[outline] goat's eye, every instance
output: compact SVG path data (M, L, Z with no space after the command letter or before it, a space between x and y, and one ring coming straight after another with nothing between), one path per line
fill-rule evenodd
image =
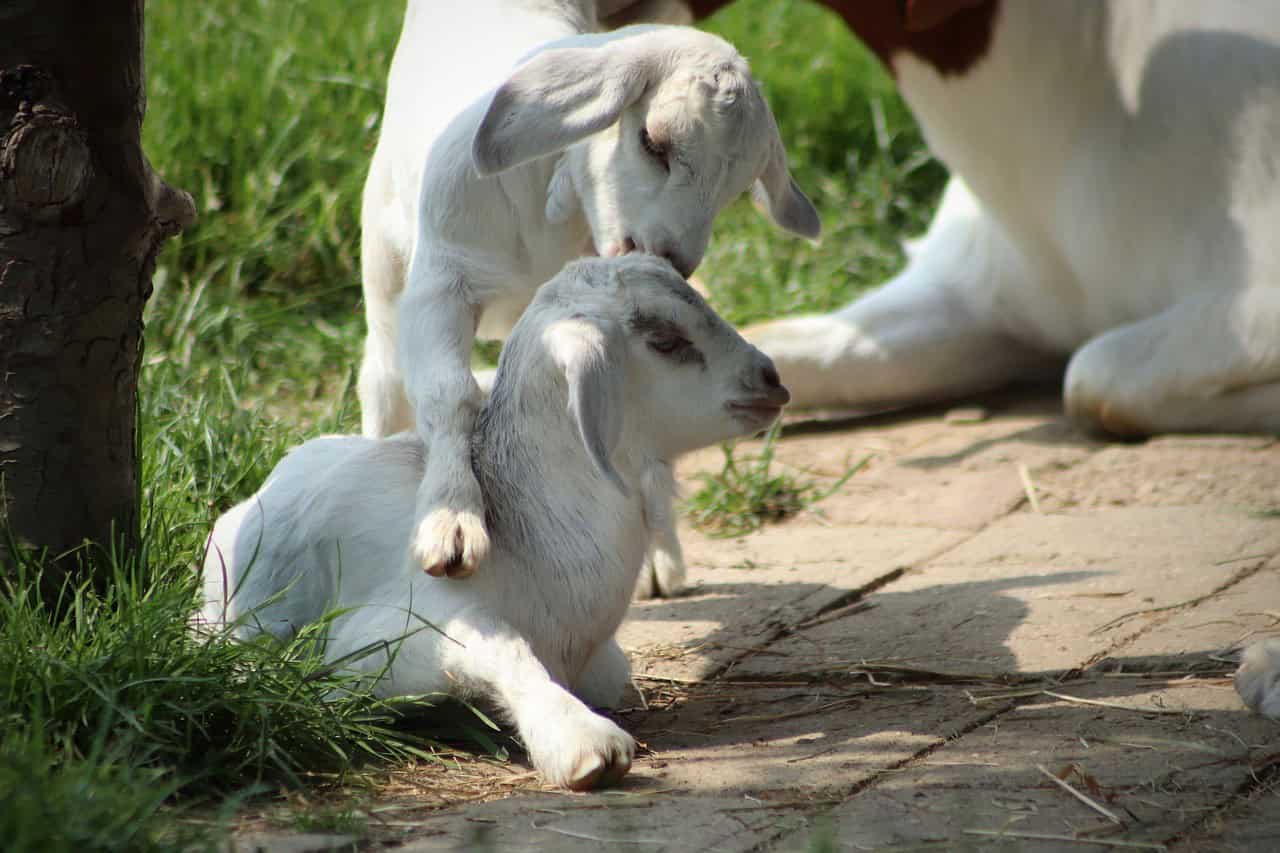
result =
M664 169L669 169L669 153L668 148L664 145L660 145L653 140L646 128L642 128L640 132L640 143L642 148L651 156L660 162Z
M651 349L660 354L666 356L675 354L692 345L689 341L680 336L672 335L652 338L648 341L648 345Z

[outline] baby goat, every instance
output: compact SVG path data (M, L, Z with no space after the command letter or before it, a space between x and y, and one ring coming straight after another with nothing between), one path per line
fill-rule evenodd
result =
M683 452L765 428L790 398L769 360L724 323L665 261L638 256L574 262L539 291L503 350L493 390L479 416L469 457L486 499L485 518L493 541L484 572L452 581L409 570L413 499L437 449L410 432L389 438L329 437L311 440L284 458L258 493L225 514L215 525L204 566L206 623L233 624L242 638L264 631L285 638L334 608L348 609L332 623L325 655L333 661L383 641L390 649L352 665L381 676L374 688L384 696L441 692L490 700L514 723L537 769L555 784L580 789L615 782L629 770L635 743L623 730L586 706L614 706L630 681L630 666L613 636L626 611L652 530L665 522L673 490L672 460Z
M464 576L474 570L490 546L482 516L483 492L466 464L471 430L484 398L469 368L473 337L502 337L541 285L573 257L640 252L666 257L685 276L703 258L715 214L748 188L777 225L813 239L821 228L814 208L792 180L774 118L741 56L721 38L682 27L633 27L606 34L591 34L598 21L591 0L410 0L389 79L386 111L363 198L363 281L368 332L359 383L364 435L381 437L415 427L432 448L414 517L411 553L430 575ZM660 534L676 563L680 561L673 529Z

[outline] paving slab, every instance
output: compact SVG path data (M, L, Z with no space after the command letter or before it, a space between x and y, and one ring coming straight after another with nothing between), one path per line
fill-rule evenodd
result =
M822 799L841 796L884 771L943 744L947 738L992 715L992 707L976 708L959 689L932 690L915 687L880 689L867 686L797 685L771 688L724 684L694 690L687 698L664 712L635 715L625 721L628 727L653 754L638 762L635 772L659 786L701 793L734 793L758 797Z
M1085 665L1160 616L1161 608L1205 596L1242 573L1268 562L1280 549L1280 524L1240 512L1198 508L1135 508L1106 509L1078 515L1020 513L1004 518L867 597L865 609L853 608L847 617L801 629L735 666L739 677L833 670L868 660L898 660L941 671L989 674L1067 669Z
M1151 668L1163 665L1168 668L1201 660L1225 663L1232 650L1241 644L1265 635L1280 634L1280 557L1273 557L1255 571L1221 592L1171 613L1156 626L1138 636L1103 663L1109 667ZM1236 565L1247 567L1255 561L1247 560Z
M1273 853L1280 848L1280 781L1262 787L1235 806L1214 814L1169 848L1176 853Z
M1164 843L1220 808L1253 779L1255 761L1280 746L1280 727L1242 713L1226 690L1196 685L1152 688L1140 681L1111 680L1063 687L1063 692L1116 707L1060 701L1049 697L1001 715L899 772L887 774L823 816L838 849L875 849L879 847L933 843L941 849L1080 851L1079 837L1096 837L1114 841ZM775 849L804 850L814 829L805 827ZM1064 781L1092 802L1086 803L1048 778L1040 767Z
M1273 437L1197 436L1161 437L1139 445L1117 444L1104 448L1074 466L1040 470L1034 480L1042 492L1042 505L1049 510L1117 505L1180 506L1209 504L1265 511L1280 508L1280 482L1276 479L1280 462L1280 444Z
M768 640L782 626L796 623L845 596L878 581L886 573L921 563L961 541L964 535L953 531L916 528L816 525L799 521L775 526L735 539L712 539L685 528L683 540L689 572L690 593L679 598L635 603L618 636L622 645L631 655L636 673L682 679L701 679Z
M414 839L396 848L404 853L453 850L478 851L593 851L605 849L633 849L651 851L715 850L727 853L752 850L795 823L791 815L795 807L742 798L594 794L574 796L539 795L485 803L461 813L442 814L421 819Z

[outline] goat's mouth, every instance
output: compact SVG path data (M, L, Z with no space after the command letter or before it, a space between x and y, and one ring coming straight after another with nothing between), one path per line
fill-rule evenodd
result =
M782 405L774 400L763 398L757 398L748 400L734 401L726 404L726 409L738 420L753 426L766 426L776 420L782 410Z

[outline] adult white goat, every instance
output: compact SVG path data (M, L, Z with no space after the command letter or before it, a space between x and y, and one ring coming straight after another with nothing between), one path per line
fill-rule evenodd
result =
M928 232L910 247L906 269L882 287L830 314L781 320L745 333L774 359L798 406L881 407L950 397L1065 368L1066 411L1087 426L1126 436L1175 431L1280 431L1280 136L1280 4L1251 2L988 0L821 0L841 16L893 73L932 150L954 173ZM707 14L726 0L690 0L695 13ZM628 0L602 0L611 14Z
M364 435L383 436L414 427L433 446L416 510L412 552L429 575L464 576L474 570L488 549L480 486L466 464L471 430L483 396L469 368L473 337L503 335L540 285L574 257L642 252L666 257L686 276L703 258L715 214L747 188L781 227L810 238L819 235L819 217L790 177L774 118L738 52L717 37L682 27L637 27L599 35L591 0L470 0L466 3L410 0L390 75L382 130L364 191L363 275L368 332L359 383ZM657 587L673 591L681 583L683 565L673 527L657 533Z
M384 695L443 693L489 699L514 723L537 769L555 784L581 789L618 780L629 768L635 744L623 730L584 705L612 706L629 683L631 668L613 636L626 612L650 535L664 520L673 488L672 461L680 453L767 427L789 398L769 360L726 325L664 260L639 256L574 262L539 291L504 348L493 388L479 417L469 457L486 499L485 515L493 545L484 570L466 579L448 580L405 569L414 525L413 499L437 449L410 432L386 439L331 437L311 440L285 457L258 493L226 513L215 526L204 564L205 622L215 625L238 621L238 635L289 635L335 607L346 611L331 624L325 656L333 661L385 640L390 649L354 665L364 672L382 672L375 690ZM444 633L421 629L424 619Z

